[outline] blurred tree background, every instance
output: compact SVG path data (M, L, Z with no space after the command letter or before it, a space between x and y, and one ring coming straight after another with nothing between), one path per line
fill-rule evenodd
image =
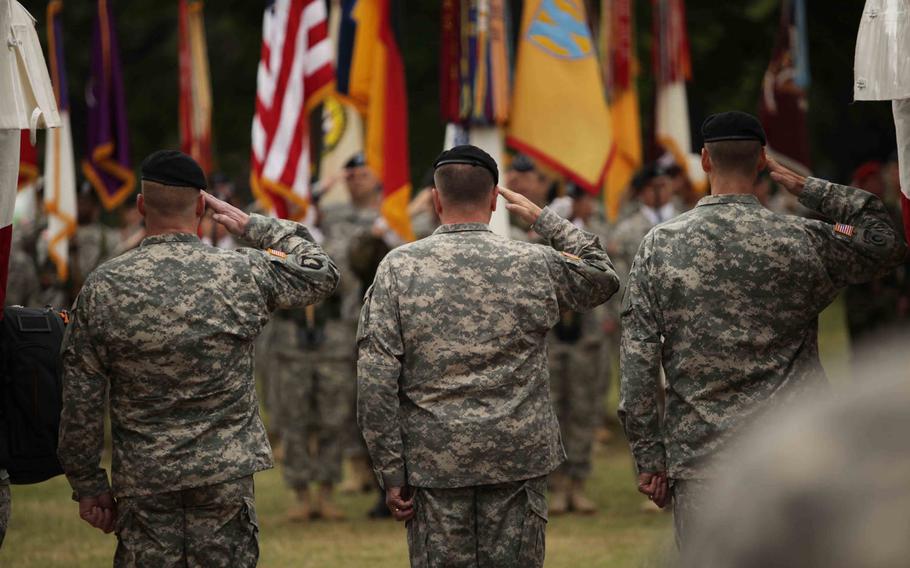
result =
M856 35L863 7L862 0L808 0L811 78L809 116L815 174L847 182L853 169L865 160L885 158L896 147L889 103L852 103L853 60ZM756 113L762 78L771 56L780 16L780 0L687 0L687 14L694 75L688 89L694 148L700 148L699 125L708 114L734 108ZM177 0L111 0L116 20L129 117L131 157L134 169L149 152L162 147L178 147ZM250 134L261 40L262 2L246 0L219 0L206 3L205 14L214 103L213 126L216 165L245 188L249 170ZM442 146L444 128L439 117L438 102L439 0L400 0L398 26L407 76L412 180L418 181ZM95 1L70 1L65 4L63 20L76 158L80 160L85 143L85 87L88 76ZM639 78L645 140L651 137L653 86L651 79L651 1L635 0L638 53L641 71ZM38 20L39 36L45 41L46 1L21 0ZM516 33L522 1L510 1ZM598 0L586 0L595 11Z

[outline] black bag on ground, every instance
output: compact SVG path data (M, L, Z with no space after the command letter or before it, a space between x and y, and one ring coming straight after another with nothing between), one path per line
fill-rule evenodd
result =
M4 315L0 323L0 468L6 469L13 484L37 483L64 473L56 455L62 400L62 370L60 350L64 332L66 314L57 312L50 308L29 308L13 306L4 308Z

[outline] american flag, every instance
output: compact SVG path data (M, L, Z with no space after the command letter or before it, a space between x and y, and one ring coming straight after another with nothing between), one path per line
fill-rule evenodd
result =
M310 168L308 118L309 112L334 87L333 49L328 33L328 21L325 0L275 0L267 4L263 20L263 43L257 77L257 97L252 129L252 148L251 185L256 196L279 217L301 218L305 214L309 199Z

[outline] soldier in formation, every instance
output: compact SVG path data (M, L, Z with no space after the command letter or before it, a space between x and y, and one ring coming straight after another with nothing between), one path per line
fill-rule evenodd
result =
M494 160L474 146L459 146L441 154L435 164L434 205L442 224L431 237L394 249L380 265L362 310L358 334L358 420L394 518L408 522L408 540L412 567L436 565L431 559L446 558L446 566L543 566L546 517L546 477L565 459L549 390L545 338L564 310L585 311L607 300L619 286L613 267L598 238L516 193L501 189L510 210L551 246L535 245L495 236L487 226L497 202L498 169Z
M270 448L259 414L253 374L253 344L274 309L301 307L319 302L333 292L338 280L338 270L301 224L248 214L201 191L207 184L201 168L187 155L163 150L148 157L142 167L142 193L137 204L146 221L147 236L138 248L106 263L88 275L76 303L63 350L64 377L59 456L79 506L80 517L101 530L118 534L115 566L192 565L217 566L255 566L258 558L258 534L253 491L253 473L273 466ZM207 207L214 212L213 219L252 247L229 252L204 245L195 234ZM106 394L109 399L113 444L112 481L101 466Z
M335 292L323 302L303 310L285 311L276 319L272 346L274 358L273 375L280 383L281 427L285 453L283 469L286 482L295 492L297 501L287 514L290 521L303 521L312 518L339 520L345 517L333 500L333 492L342 475L342 457L347 452L352 464L351 489L373 491L375 482L354 416L356 388L355 359L355 340L357 320L366 283L352 267L352 257L365 252L368 238L375 234L384 237L385 231L375 229L380 222L378 180L360 153L346 163L344 173L349 201L320 207L318 213L318 227L323 237L327 254L335 261L341 273L341 281ZM310 483L319 484L315 506L310 496Z
M662 507L672 500L677 542L686 545L693 517L702 505L705 482L723 474L736 433L771 407L778 407L825 388L826 380L819 359L817 341L818 315L846 285L865 281L892 270L906 255L906 245L881 201L869 192L795 174L764 156L765 135L756 117L733 111L709 117L702 127L705 143L701 161L713 191L692 210L648 232L634 260L622 306L622 364L620 416L635 459L639 490ZM762 207L754 194L755 178L768 165L774 181L798 197L801 203L832 222L778 215ZM666 410L662 417L658 409L661 369L666 373Z

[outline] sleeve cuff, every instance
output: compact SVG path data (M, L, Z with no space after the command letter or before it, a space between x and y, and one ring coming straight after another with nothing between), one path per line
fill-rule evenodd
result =
M802 205L814 211L820 212L822 202L826 195L828 190L829 182L818 178L808 177L803 190L799 195L798 200Z
M376 470L376 474L380 484L383 489L387 489L391 487L403 487L406 483L406 476L404 470L393 470L384 472Z
M568 222L557 214L549 206L544 208L538 218L535 222L531 229L548 240L555 236L559 228L562 223Z
M93 497L112 491L106 474L103 469L96 474L86 479L77 479L71 476L67 476L73 491L73 500L77 501L82 497Z

